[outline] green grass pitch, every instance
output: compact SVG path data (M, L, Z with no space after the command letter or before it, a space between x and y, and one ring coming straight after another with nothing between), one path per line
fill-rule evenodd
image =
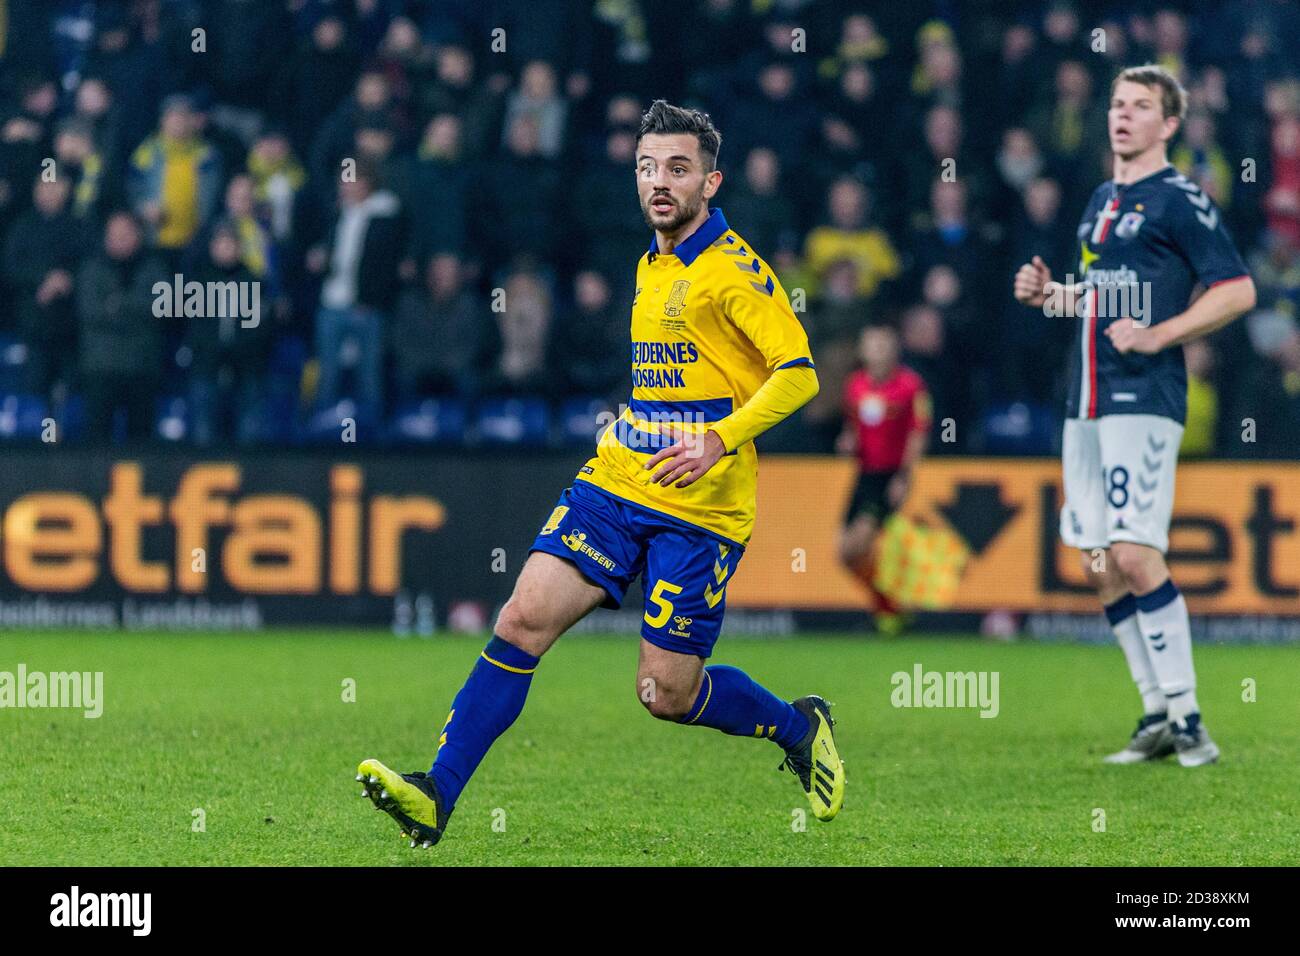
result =
M360 798L352 776L358 760L372 755L401 770L426 769L451 699L483 644L480 638L398 639L382 633L269 633L255 635L6 635L0 643L0 671L104 671L105 711L98 720L70 710L0 709L0 865L727 865L740 864L1069 865L1293 864L1300 855L1300 655L1292 648L1198 646L1199 694L1208 727L1224 750L1220 765L1189 771L1175 764L1104 767L1099 758L1125 741L1139 708L1117 647L988 642L970 638L722 638L715 661L736 664L784 697L818 692L833 702L849 779L846 803L837 821L793 826L806 803L772 743L658 722L635 699L635 637L564 637L542 664L521 719L495 746L461 799L442 844L428 851L408 849L389 819ZM1000 714L983 720L974 710L898 709L891 706L891 674L920 662L926 670L999 671ZM1242 701L1244 678L1257 681L1257 702ZM356 702L343 702L343 681L356 681ZM1097 808L1105 812L1105 833L1094 830ZM204 832L194 832L195 809L203 810Z

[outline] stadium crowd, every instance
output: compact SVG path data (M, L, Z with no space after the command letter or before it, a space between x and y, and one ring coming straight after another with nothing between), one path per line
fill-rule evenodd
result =
M1060 276L1074 270L1078 215L1109 167L1105 118L1110 79L1122 66L1154 60L1175 70L1190 91L1190 112L1170 158L1216 199L1256 278L1259 309L1187 352L1191 404L1183 454L1296 456L1300 440L1300 7L1275 0L879 4L839 0L336 0L0 0L0 280L0 436L35 437L49 414L74 438L258 444L337 439L340 417L354 416L359 441L590 443L593 410L628 397L628 316L636 261L649 245L631 175L639 114L654 97L706 109L723 132L721 209L776 270L809 330L823 391L801 414L763 438L763 448L830 452L841 424L840 393L866 323L896 323L908 361L933 391L936 431L951 418L957 438L934 451L1048 453L1058 440L1066 353L1078 333L1073 320L1049 320L1014 303L1009 277L1035 252ZM157 282L258 282L261 319L155 316ZM1252 446L1238 440L1244 418L1261 423Z

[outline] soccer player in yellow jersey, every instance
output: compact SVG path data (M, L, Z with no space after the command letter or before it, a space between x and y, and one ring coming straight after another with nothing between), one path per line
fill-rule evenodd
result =
M584 465L541 529L492 637L451 706L431 771L399 775L372 758L358 766L362 792L397 821L413 847L439 841L458 796L493 742L519 716L538 661L566 630L597 607L619 607L631 582L642 576L645 602L635 691L649 712L659 719L715 728L731 735L770 739L782 748L818 819L831 820L842 804L846 776L834 742L829 705L816 695L785 702L733 666L705 665L720 632L728 584L753 530L758 457L752 440L810 400L819 388L806 336L772 270L710 204L724 178L716 167L721 138L706 114L657 101L642 118L636 152L635 180L644 216L655 237L638 264L632 314L632 392L629 405L598 440L597 454Z

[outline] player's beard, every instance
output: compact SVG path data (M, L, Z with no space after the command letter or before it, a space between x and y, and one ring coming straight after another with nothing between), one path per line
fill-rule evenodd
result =
M649 227L663 233L671 235L679 231L682 226L696 217L704 202L703 184L694 195L679 201L677 196L667 196L675 205L675 213L671 214L668 219L658 221L651 217L650 202L655 198L654 194L642 204L643 219Z

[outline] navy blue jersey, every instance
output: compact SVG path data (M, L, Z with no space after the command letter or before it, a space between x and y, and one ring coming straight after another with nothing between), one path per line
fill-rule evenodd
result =
M1150 355L1118 352L1103 332L1110 323L1126 317L1156 325L1185 311L1194 290L1247 276L1247 269L1225 229L1218 209L1202 190L1170 165L1131 184L1104 183L1093 193L1079 225L1080 259L1074 279L1088 289L1080 300L1081 329L1071 356L1067 415L1084 419L1116 414L1155 414L1184 423L1186 414L1186 371L1181 345Z

